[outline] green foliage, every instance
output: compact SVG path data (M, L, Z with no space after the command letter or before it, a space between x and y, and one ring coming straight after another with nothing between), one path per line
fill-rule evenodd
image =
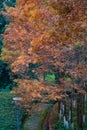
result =
M0 35L0 55L1 53L3 44L2 43L2 39L3 39Z
M86 30L85 35L87 35L87 31Z
M4 2L6 0L0 0L0 10L3 10Z
M36 69L41 65L39 64L34 64L30 63L29 65L28 74L29 75L31 79L38 79L38 77L36 73L32 71Z
M0 0L0 11L3 10L4 10L4 4L7 4L5 5L10 6L14 7L16 3L16 0Z
M43 0L43 2L47 2L47 0Z
M0 34L4 33L5 29L6 29L6 25L10 23L10 21L7 17L6 19L1 13L0 16ZM15 6L16 2L16 0L0 0L0 11L4 10L4 4L6 4L8 6ZM2 41L3 39L1 35L0 37L0 52L1 54L2 45L3 47Z
M16 128L16 116L15 105L12 99L14 96L12 93L4 92L0 92L0 130L15 130ZM25 111L23 110L25 109L20 108L20 123L22 119Z
M6 27L4 26L7 24L9 24L10 20L6 18L1 14L0 15L0 34L3 33L4 33Z
M0 130L15 130L16 126L14 125L16 124L15 119L15 109L14 105L12 101L13 95L9 93L0 93Z
M75 42L75 46L74 44L75 49L80 49L78 48L82 47L82 43L78 42L76 44Z
M12 88L14 83L13 82L10 76L11 72L10 68L9 68L8 64L7 64L0 60L0 90L3 89L5 89L7 86L7 90L11 90L11 88Z
M50 82L55 82L55 75L52 73L47 73L45 77L45 81L46 80Z
M14 7L16 3L16 0L5 0L5 4L9 6Z
M0 16L0 34L4 33L4 32L6 28L6 24L9 24L10 20L9 19L4 17L1 13ZM4 37L0 36L0 55L2 50L3 44L3 38Z

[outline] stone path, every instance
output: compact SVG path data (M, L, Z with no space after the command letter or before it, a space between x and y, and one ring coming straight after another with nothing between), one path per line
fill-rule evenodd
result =
M46 104L41 104L36 108L34 109L30 117L27 118L24 124L23 129L24 130L39 130L40 124L41 126L43 114L48 107L48 105Z

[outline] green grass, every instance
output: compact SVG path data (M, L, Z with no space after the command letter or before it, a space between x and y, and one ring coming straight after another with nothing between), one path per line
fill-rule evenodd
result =
M16 115L15 117L16 114L14 102L13 103L12 99L14 96L12 93L8 92L0 92L0 130L15 130L16 128Z

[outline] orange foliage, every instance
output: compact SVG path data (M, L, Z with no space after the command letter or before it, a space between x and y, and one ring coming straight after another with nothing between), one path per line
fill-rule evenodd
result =
M79 41L86 44L87 43L87 39L85 35L85 33L87 25L87 10L86 12L87 1L85 0L82 3L78 0L67 1L67 0L61 1L63 0L57 0L53 1L51 0L47 0L47 2L44 2L40 0L19 0L17 3L16 7L14 9L13 7L9 9L7 7L7 12L11 18L12 20L11 24L9 25L4 34L4 46L14 51L17 50L21 51L24 55L27 55L31 53L37 55L38 52L40 58L42 62L45 61L50 61L49 64L52 64L56 66L62 66L60 65L59 64L58 58L59 60L61 56L61 54L60 50L64 48L65 47L72 47L72 45ZM62 57L64 55L62 51ZM16 63L16 58L15 61Z
M22 97L22 99L23 97L22 102L27 109L29 107L30 109L33 105L34 104L38 102L42 103L43 102L47 103L47 102L51 100L56 100L54 101L59 100L60 100L64 98L63 89L63 88L62 86L60 90L60 86L56 85L52 85L54 86L50 85L50 87L48 84L48 86L42 82L40 82L36 80L28 80L18 79L14 81L17 82L19 86L19 87L14 89L13 92L14 93L17 95Z
M25 68L29 67L29 63L34 63L38 62L43 64L42 65L40 69L39 67L40 73L46 69L46 71L56 72L58 69L62 72L65 71L73 77L81 79L82 77L85 79L87 78L86 74L87 76L86 69L87 71L87 66L83 63L81 57L78 62L78 57L74 60L73 61L75 54L74 48L76 43L80 43L79 42L85 46L87 46L87 37L85 33L87 32L87 0L79 1L81 0L48 0L45 2L41 0L18 0L17 4L15 8L11 8L6 10L9 17L11 17L11 22L4 34L4 45L8 50L12 50L13 52L18 51L20 52L20 55L13 60L11 65L13 69L14 72L18 72L20 69L23 73L25 69ZM34 85L34 84L28 83L32 86L28 88L26 88L26 92L31 94L31 97L35 98L36 96L41 99L40 91L43 91L36 88L33 89ZM61 90L59 85L57 88L53 87L52 88L51 97L56 99L60 98L59 94ZM64 84L65 80L62 80L62 87ZM25 89L26 84L23 83L23 88ZM36 83L35 82L35 86L38 85L38 83ZM81 63L80 64L80 59L81 59ZM20 92L22 93L22 89ZM79 52L78 55L80 55ZM28 96L28 94L25 95ZM31 92L33 91L34 93Z

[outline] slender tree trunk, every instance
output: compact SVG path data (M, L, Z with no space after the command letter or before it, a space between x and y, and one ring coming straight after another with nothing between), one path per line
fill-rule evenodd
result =
M61 101L57 101L58 107L58 114L60 111L60 107Z
M70 120L72 124L73 119L72 112L73 111L72 108L72 96L71 98L71 102L70 106L71 116L71 120Z
M46 73L44 71L43 77L43 81L45 81L46 75Z
M64 115L66 118L67 119L66 107L66 102L64 102Z
M79 93L77 100L77 121L79 130L83 130L83 96L80 94Z
M60 84L60 80L59 80L61 76L61 72L60 74L59 69L58 69L54 72L55 76L55 82L56 84Z

